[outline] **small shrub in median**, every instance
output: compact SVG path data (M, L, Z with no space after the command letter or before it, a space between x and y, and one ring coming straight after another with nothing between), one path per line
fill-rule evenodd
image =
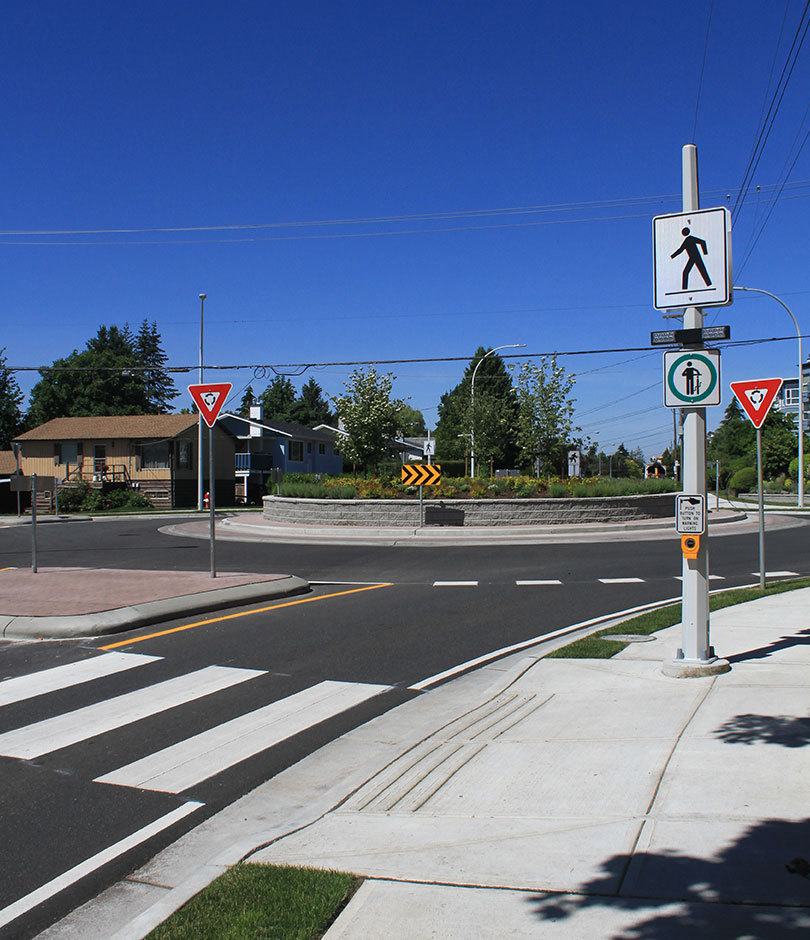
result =
M757 488L757 472L755 468L751 467L744 467L737 471L731 478L728 485L730 495L735 496L740 492L751 492Z

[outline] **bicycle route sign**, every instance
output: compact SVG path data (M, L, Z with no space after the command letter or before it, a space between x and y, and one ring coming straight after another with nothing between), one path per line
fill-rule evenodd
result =
M720 350L705 349L689 351L672 351L664 353L664 403L666 407L703 407L719 405L721 401L720 362Z

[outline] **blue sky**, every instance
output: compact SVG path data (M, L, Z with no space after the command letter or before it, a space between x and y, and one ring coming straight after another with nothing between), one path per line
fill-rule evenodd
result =
M744 0L556 4L536 2L208 2L64 4L13 0L6 5L2 40L3 211L0 224L0 343L11 366L40 366L81 347L102 323L156 321L172 366L197 365L200 293L206 293L205 361L214 366L471 356L476 347L525 342L527 353L649 346L649 331L674 326L652 307L651 217L680 210L681 147L694 139L699 149L701 206L734 205L762 119L800 22L805 3ZM810 143L803 148L763 229L774 196L809 129L810 40L799 55L742 209L734 219L735 281L781 295L809 332L808 213L810 190ZM672 414L661 405L661 350L561 358L575 374L578 423L607 450L622 442L656 455L672 440ZM707 312L706 323L730 323L734 341L794 334L792 322L774 301L737 293L732 307ZM384 366L397 376L395 390L434 423L440 395L459 381L464 361ZM796 373L796 341L731 348L723 353L723 381ZM299 386L313 375L329 395L338 393L351 368L325 365L292 380ZM261 391L270 379L246 370L208 372L208 377ZM28 393L38 374L20 372L20 386ZM709 427L719 423L729 391L721 407L709 410Z

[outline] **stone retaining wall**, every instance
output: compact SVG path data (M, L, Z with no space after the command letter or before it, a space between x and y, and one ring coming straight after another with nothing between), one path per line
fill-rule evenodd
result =
M449 524L476 526L569 524L621 522L657 518L674 518L675 494L664 494L621 497L536 499L461 499L425 500L426 522L431 514L445 519L455 517ZM263 501L263 517L274 522L315 526L352 526L387 527L419 525L419 500L365 500L303 499L288 497L264 496ZM442 514L427 511L439 508L452 511Z

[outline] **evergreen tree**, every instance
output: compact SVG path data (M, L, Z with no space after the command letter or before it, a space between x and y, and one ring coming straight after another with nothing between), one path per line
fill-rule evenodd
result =
M149 413L149 405L142 375L137 369L139 362L131 335L127 328L101 326L95 337L91 338L82 352L74 350L68 357L56 360L51 367L40 370L41 379L31 391L28 423L33 427L56 417L71 416L117 415Z
M292 414L296 396L294 386L286 376L278 375L266 388L259 399L264 409L264 415L266 419L275 419L288 422L294 420Z
M471 378L480 360L484 359L476 373L475 388L475 456L481 473L488 466L491 458L501 465L514 466L517 460L516 434L518 406L514 396L511 376L503 360L498 354L487 355L488 349L480 346L466 369L461 382L441 397L436 430L437 452L443 459L463 459L469 444L473 416L471 410Z
M147 413L162 414L169 413L172 401L179 393L169 372L164 368L168 359L162 347L160 334L154 321L150 325L145 318L141 327L132 344L140 366L144 367L142 374L147 405Z
M311 377L302 387L300 396L294 403L291 410L293 421L311 428L321 424L333 424L335 420L328 403L324 398L322 387Z
M7 367L4 347L0 352L0 450L10 450L12 440L21 432L23 425L23 416L20 407L23 401L23 394L14 375Z
M256 401L252 385L249 385L243 394L237 413L241 417L248 419L250 416L250 409L256 402Z

